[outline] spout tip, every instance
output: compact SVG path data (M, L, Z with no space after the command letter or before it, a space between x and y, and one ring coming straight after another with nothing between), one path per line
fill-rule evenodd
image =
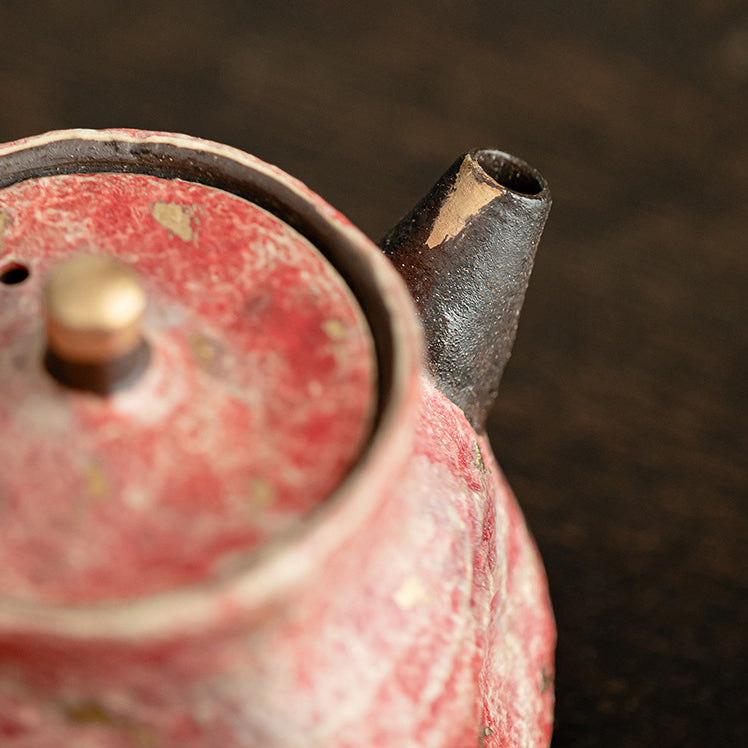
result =
M548 184L540 172L524 161L510 154L494 149L472 149L467 155L476 165L478 169L500 187L525 197L540 200L550 200L550 192Z

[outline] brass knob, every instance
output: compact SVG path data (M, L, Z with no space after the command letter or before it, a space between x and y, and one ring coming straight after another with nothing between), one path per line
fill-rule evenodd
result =
M148 355L141 329L141 321L146 305L146 296L138 277L133 270L116 258L100 255L77 255L61 263L52 270L44 286L47 339L47 355L45 361L48 370L62 383L73 387L106 393L129 381L144 368Z

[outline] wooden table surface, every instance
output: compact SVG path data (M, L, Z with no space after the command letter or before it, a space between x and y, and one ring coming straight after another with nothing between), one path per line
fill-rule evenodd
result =
M0 5L0 142L64 126L127 126L187 132L247 149L297 175L376 239L412 205L457 155L473 146L500 147L529 160L549 178L555 201L525 305L516 348L489 424L495 449L529 519L547 566L558 623L556 746L728 746L748 744L748 489L746 416L748 411L748 6L736 0L629 0L513 3L473 0L358 3L305 0L296 2L21 2L5 0Z

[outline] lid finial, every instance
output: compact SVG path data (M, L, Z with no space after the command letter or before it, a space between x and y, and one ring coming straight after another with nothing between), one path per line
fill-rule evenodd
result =
M51 271L44 288L47 337L46 369L61 383L70 387L106 394L130 382L145 369L149 357L148 348L141 333L141 321L146 305L146 296L137 274L124 263L110 256L81 254L62 262Z

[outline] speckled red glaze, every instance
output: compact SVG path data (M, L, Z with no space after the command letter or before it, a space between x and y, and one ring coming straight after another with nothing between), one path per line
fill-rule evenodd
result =
M237 549L244 552L285 531L308 514L336 488L357 457L368 434L376 397L373 343L362 313L340 276L308 241L284 222L243 199L203 185L134 174L55 175L22 182L0 192L0 212L5 218L1 263L23 264L32 274L22 285L0 286L0 430L7 446L0 454L0 595L65 602L120 599L171 588L207 577ZM140 381L106 398L59 386L40 365L44 344L41 281L52 266L79 251L119 256L139 273L150 301L144 328L153 355L150 367Z
M395 323L397 371L390 404L354 468L320 508L267 546L202 580L127 600L68 604L0 597L0 743L16 748L163 746L278 748L499 748L541 747L549 744L552 724L554 625L542 566L520 512L485 439L473 431L462 412L433 387L427 375L418 370L418 326L404 288L375 247L313 195L302 192L345 235L387 297ZM184 137L120 131L111 134L76 131L78 138L172 138L191 147L220 150L249 165L262 164L236 151ZM137 548L126 548L120 563L129 564ZM34 147L33 139L4 148ZM302 193L299 183L271 170Z

